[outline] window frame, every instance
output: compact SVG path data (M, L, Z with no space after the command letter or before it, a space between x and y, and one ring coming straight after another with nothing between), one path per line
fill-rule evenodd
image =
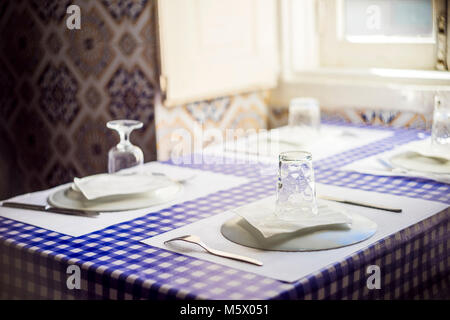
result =
M320 28L316 13L320 11L320 0L280 0L279 5L279 30L281 66L281 73L279 85L272 93L271 102L274 106L285 107L289 104L289 100L297 96L306 95L312 95L319 99L323 105L329 108L355 107L362 108L391 109L397 108L406 109L410 111L425 112L432 110L432 100L435 92L450 91L450 71L378 68L333 67L321 67L319 57L319 44L316 34Z
M436 32L437 28L436 17L436 12L442 10L442 6L445 0L431 0L432 4L432 19L433 23L432 30L432 34L430 38L402 37L381 37L377 38L373 36L370 36L370 41L364 40L364 36L352 36L355 40L351 41L344 33L344 0L333 0L336 4L336 10L337 14L336 19L337 29L337 40L352 43L377 44L387 43L392 44L436 44Z

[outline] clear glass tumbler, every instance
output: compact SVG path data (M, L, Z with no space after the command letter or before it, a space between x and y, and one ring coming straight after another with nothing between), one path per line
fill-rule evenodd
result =
M448 149L446 148L450 148L450 98L445 98L441 96L435 96L434 110L433 114L432 135L431 141L433 146Z
M291 128L297 128L301 127L306 128L312 128L317 132L320 127L320 109L318 100L313 98L295 98L290 101L288 123Z
M132 120L116 120L107 122L107 127L118 132L121 141L114 147L109 150L108 157L108 173L114 173L121 170L133 167L137 169L143 164L144 158L142 150L130 142L130 134L135 129L139 129L143 127L143 122Z
M310 215L314 215L318 213L316 197L314 174L312 163L312 156L309 152L303 151L290 151L280 153L279 158L279 166L276 201L276 213L279 218L286 220L295 220L302 216Z

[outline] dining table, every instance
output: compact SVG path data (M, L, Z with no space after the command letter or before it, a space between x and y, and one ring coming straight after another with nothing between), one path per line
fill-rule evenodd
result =
M287 252L285 260L278 258L277 264L296 274L287 280L258 270L271 269L269 257L266 266L247 266L239 260L231 263L211 258L206 252L198 250L192 253L180 251L158 244L156 240L178 230L199 230L219 244L228 242L211 224L223 215L240 206L274 195L277 178L276 157L263 157L254 161L223 161L230 157L244 157L244 153L239 150L209 153L207 161L169 161L153 162L168 171L190 170L201 176L196 191L190 191L190 181L184 182L187 195L167 204L126 213L100 213L99 218L85 217L72 217L23 209L0 207L0 299L222 299L226 300L317 299L428 299L450 298L450 184L420 177L374 174L352 171L352 163L377 155L415 140L425 139L431 135L428 130L409 128L400 128L327 121L321 127L352 132L357 136L354 143L344 143L335 150L331 145L317 157L313 157L314 173L319 192L330 192L332 196L404 209L399 213L360 207L348 204L339 204L343 208L358 212L376 222L379 228L373 237L350 246L314 252ZM52 189L13 198L24 202L27 198L45 202ZM69 266L76 266L80 271L80 284L74 288L67 284L74 271ZM248 255L264 257L264 251L249 248ZM371 278L376 268L379 272L378 284ZM232 244L243 253L247 249ZM199 229L188 229L197 225Z

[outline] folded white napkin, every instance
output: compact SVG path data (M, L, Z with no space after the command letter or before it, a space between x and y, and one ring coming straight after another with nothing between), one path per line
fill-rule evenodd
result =
M271 196L244 206L231 210L243 218L260 232L266 238L279 234L293 232L308 228L321 226L325 228L333 225L342 224L351 224L352 220L351 217L341 210L331 207L320 201L318 203L318 214L306 216L299 215L298 219L294 220L285 220L278 218L275 214L275 197Z
M444 146L436 145L431 143L431 138L411 142L399 148L399 151L407 152L407 151L419 153L423 156L428 157L432 157L445 159L450 161L450 146Z
M92 200L109 196L133 194L153 191L170 185L174 182L166 176L162 175L153 175L145 173L132 173L128 174L101 174L89 176L82 178L74 178L74 189L81 192L88 200Z

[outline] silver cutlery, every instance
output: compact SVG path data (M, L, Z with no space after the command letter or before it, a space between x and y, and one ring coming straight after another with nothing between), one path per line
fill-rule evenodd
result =
M250 258L231 253L226 252L213 249L209 247L204 243L201 240L198 236L192 235L185 235L168 240L163 243L166 244L173 241L182 241L195 244L201 247L206 251L211 254L217 256L231 259L248 263L253 264L262 267L263 263L255 259Z
M158 172L151 172L152 175L157 176L164 176L170 179L175 182L182 184L183 184L191 180L197 176L197 174L193 174L185 178L181 179L173 179L169 177L164 173Z
M397 213L401 213L402 209L393 208L382 206L361 202L353 201L342 199L332 197L328 196L320 195L318 197L324 200L332 201L347 204L375 209L376 209L393 212Z
M4 207L22 209L32 210L39 211L61 214L73 215L89 217L95 217L99 215L99 212L93 211L88 211L73 209L59 208L53 207L46 205L39 205L23 203L7 201L2 203L3 208Z

